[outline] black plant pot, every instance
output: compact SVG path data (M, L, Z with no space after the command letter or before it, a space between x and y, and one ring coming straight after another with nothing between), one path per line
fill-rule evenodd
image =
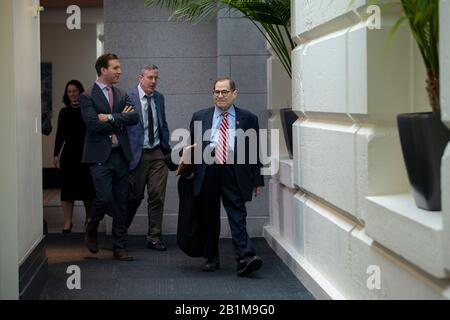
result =
M293 137L292 130L293 132L292 125L293 125L296 120L297 122L298 117L294 111L291 110L293 109L287 108L283 108L285 109L280 109L280 113L282 126L286 144L289 154L290 159L293 159Z
M397 119L404 159L410 182L412 187L416 205L420 208L431 211L441 211L441 160L445 149L450 139L450 130L443 124L439 115L435 115L431 113L413 113L398 115Z

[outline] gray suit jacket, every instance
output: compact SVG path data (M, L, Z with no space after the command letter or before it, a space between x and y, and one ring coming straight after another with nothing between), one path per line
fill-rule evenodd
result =
M144 139L144 126L141 102L139 96L139 91L137 87L130 89L127 93L131 101L136 108L136 111L139 115L140 120L136 125L126 127L129 135L132 158L130 162L130 171L136 168L141 158ZM165 103L164 96L155 90L153 96L156 107L158 122L158 130L160 141L160 146L164 154L167 155L171 152L171 148L169 142L170 135L165 113Z

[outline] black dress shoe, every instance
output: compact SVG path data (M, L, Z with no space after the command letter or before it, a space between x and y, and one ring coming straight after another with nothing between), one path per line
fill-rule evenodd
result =
M73 224L70 225L72 226L68 229L62 229L62 233L65 234L71 233L71 229L72 231Z
M134 259L134 257L128 254L127 250L125 249L119 248L115 248L114 250L113 257L118 260L123 261L133 261Z
M206 259L203 265L202 271L207 272L212 272L217 270L220 269L220 262L218 258L214 258L214 259Z
M167 249L164 245L160 240L149 240L148 242L147 240L147 245L146 245L148 249L151 249L159 251L166 251Z
M252 256L254 257L247 257L243 259L240 260L237 265L237 275L240 276L247 276L254 272L255 271L261 268L263 262L261 258L257 256Z
M88 225L86 229L85 236L85 243L90 252L95 254L98 253L98 236L96 227L95 229L90 228L89 225Z

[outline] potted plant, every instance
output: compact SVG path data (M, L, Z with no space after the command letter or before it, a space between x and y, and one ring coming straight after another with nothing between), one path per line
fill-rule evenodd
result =
M413 36L420 50L427 72L426 87L432 112L401 114L397 116L397 120L404 159L410 183L412 187L416 205L420 208L431 211L441 211L441 160L445 149L450 139L450 131L441 121L439 69L439 1L433 0L401 0L398 4L401 8L404 15L398 19L392 30L392 36L402 23L408 22ZM378 2L372 1L371 4Z
M290 78L292 78L291 63L291 51L295 48L295 44L292 40L290 34L291 11L290 0L189 0L144 0L146 6L158 6L167 8L173 12L170 19L195 23L210 18L214 18L220 10L237 11L241 13L252 22L265 38L273 49ZM292 125L298 118L291 108L284 108L280 110L281 119L287 147L291 158L293 158L292 129Z

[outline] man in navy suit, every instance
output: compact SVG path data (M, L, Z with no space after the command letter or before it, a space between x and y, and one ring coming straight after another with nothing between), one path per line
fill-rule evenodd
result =
M126 205L128 186L128 177L129 173L128 164L132 157L127 133L125 126L139 123L139 115L135 112L131 102L119 89L113 86L117 83L121 74L120 63L116 55L108 53L100 56L97 60L95 67L99 78L94 84L90 93L86 93L80 96L80 105L82 116L87 128L82 162L90 164L90 170L96 193L91 216L86 227L86 245L92 253L98 253L97 229L107 210L112 207L113 221L113 227L112 231L113 239L114 258L124 261L129 261L133 260L125 248L127 235L126 218Z
M172 152L169 143L169 131L166 119L164 96L156 91L158 79L158 67L154 65L149 65L142 68L139 77L139 84L127 93L135 106L141 121L136 125L127 127L130 140L132 159L130 163L130 169L128 201L127 227L130 226L144 196L145 187L147 186L148 202L147 210L148 218L147 248L165 252L166 248L161 241L163 213L168 172L168 168L164 158Z
M262 166L259 160L259 131L258 118L248 111L236 107L233 103L237 96L237 90L234 82L230 77L216 79L213 94L214 107L198 111L193 115L190 126L192 144L197 143L197 148L201 146L202 155L210 153L214 160L213 164L206 162L204 157L199 164L194 158L194 192L195 200L199 206L204 226L203 230L205 239L203 271L214 271L220 268L219 251L218 247L220 232L220 198L228 216L237 263L237 276L246 276L259 269L262 264L261 258L256 255L246 230L246 202L251 201L253 194L259 197L264 181L260 170ZM256 141L238 139L238 131L245 132L254 131ZM201 135L194 129L199 123L202 127ZM205 132L211 128L211 135L205 138ZM202 141L197 141L198 136L202 136ZM249 151L253 150L253 157Z

